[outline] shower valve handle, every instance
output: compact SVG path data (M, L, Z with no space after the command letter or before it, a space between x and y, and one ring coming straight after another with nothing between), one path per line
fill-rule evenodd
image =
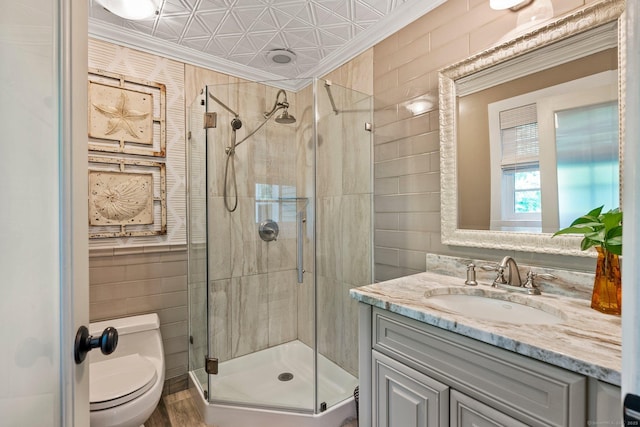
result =
M277 223L270 219L263 221L259 226L259 234L262 240L268 242L277 240L279 232L279 228Z

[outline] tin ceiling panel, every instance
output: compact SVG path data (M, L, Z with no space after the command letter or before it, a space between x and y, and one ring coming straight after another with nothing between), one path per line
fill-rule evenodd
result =
M379 41L376 37L394 19L404 25L445 0L165 0L156 16L143 21L127 21L112 14L103 8L95 0L90 0L90 33L117 42L120 33L127 39L129 45L136 44L135 38L139 35L141 48L148 42L168 42L174 52L178 46L189 51L191 56L195 53L201 53L212 62L218 60L241 67L251 67L252 74L288 78L316 76L322 65L341 52L343 58L352 46L352 56ZM278 64L267 58L268 52L275 49L287 49L295 53L295 60L286 65Z

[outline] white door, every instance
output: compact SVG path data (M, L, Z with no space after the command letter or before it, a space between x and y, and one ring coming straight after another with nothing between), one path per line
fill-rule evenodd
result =
M87 364L76 366L73 360L73 341L77 327L88 322L88 294L86 113L87 49L87 6L85 1L69 0L25 0L21 1L2 1L0 11L0 341L0 423L4 426L89 426Z

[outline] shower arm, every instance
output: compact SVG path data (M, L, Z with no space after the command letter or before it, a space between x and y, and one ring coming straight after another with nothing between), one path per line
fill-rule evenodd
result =
M283 104L277 104L271 112L267 113L265 113L265 119L257 128L252 131L241 140L234 145L233 149L237 148L238 146L251 137L260 130L277 111L281 109L286 108ZM235 130L232 131L235 133Z
M239 115L224 103L216 97L213 94L209 93L210 98L220 105L222 107L235 116L236 119L237 117L238 119Z
M329 80L325 80L325 82L324 86L327 92L330 102L332 109L337 116L339 114L339 110L337 108L332 94L331 89L332 82Z
M262 115L267 119L269 118L280 108L288 108L289 106L286 93L284 89L280 89L277 93L275 102L270 112L266 112ZM279 102L280 94L284 95L284 100L281 102Z

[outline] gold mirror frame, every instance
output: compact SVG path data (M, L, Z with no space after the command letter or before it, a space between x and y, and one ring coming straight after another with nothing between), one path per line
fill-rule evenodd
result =
M439 102L441 189L441 239L443 244L467 247L477 247L578 256L596 256L595 251L581 251L580 244L581 236L559 236L552 239L550 233L519 233L501 231L458 229L457 138L457 102L456 81L532 51L613 21L617 21L618 35L618 83L620 174L621 178L623 166L622 148L624 137L624 124L625 108L624 104L626 56L625 39L624 0L605 0L598 3L590 5L504 43L491 48L443 69L439 73ZM620 195L624 183L620 179Z

